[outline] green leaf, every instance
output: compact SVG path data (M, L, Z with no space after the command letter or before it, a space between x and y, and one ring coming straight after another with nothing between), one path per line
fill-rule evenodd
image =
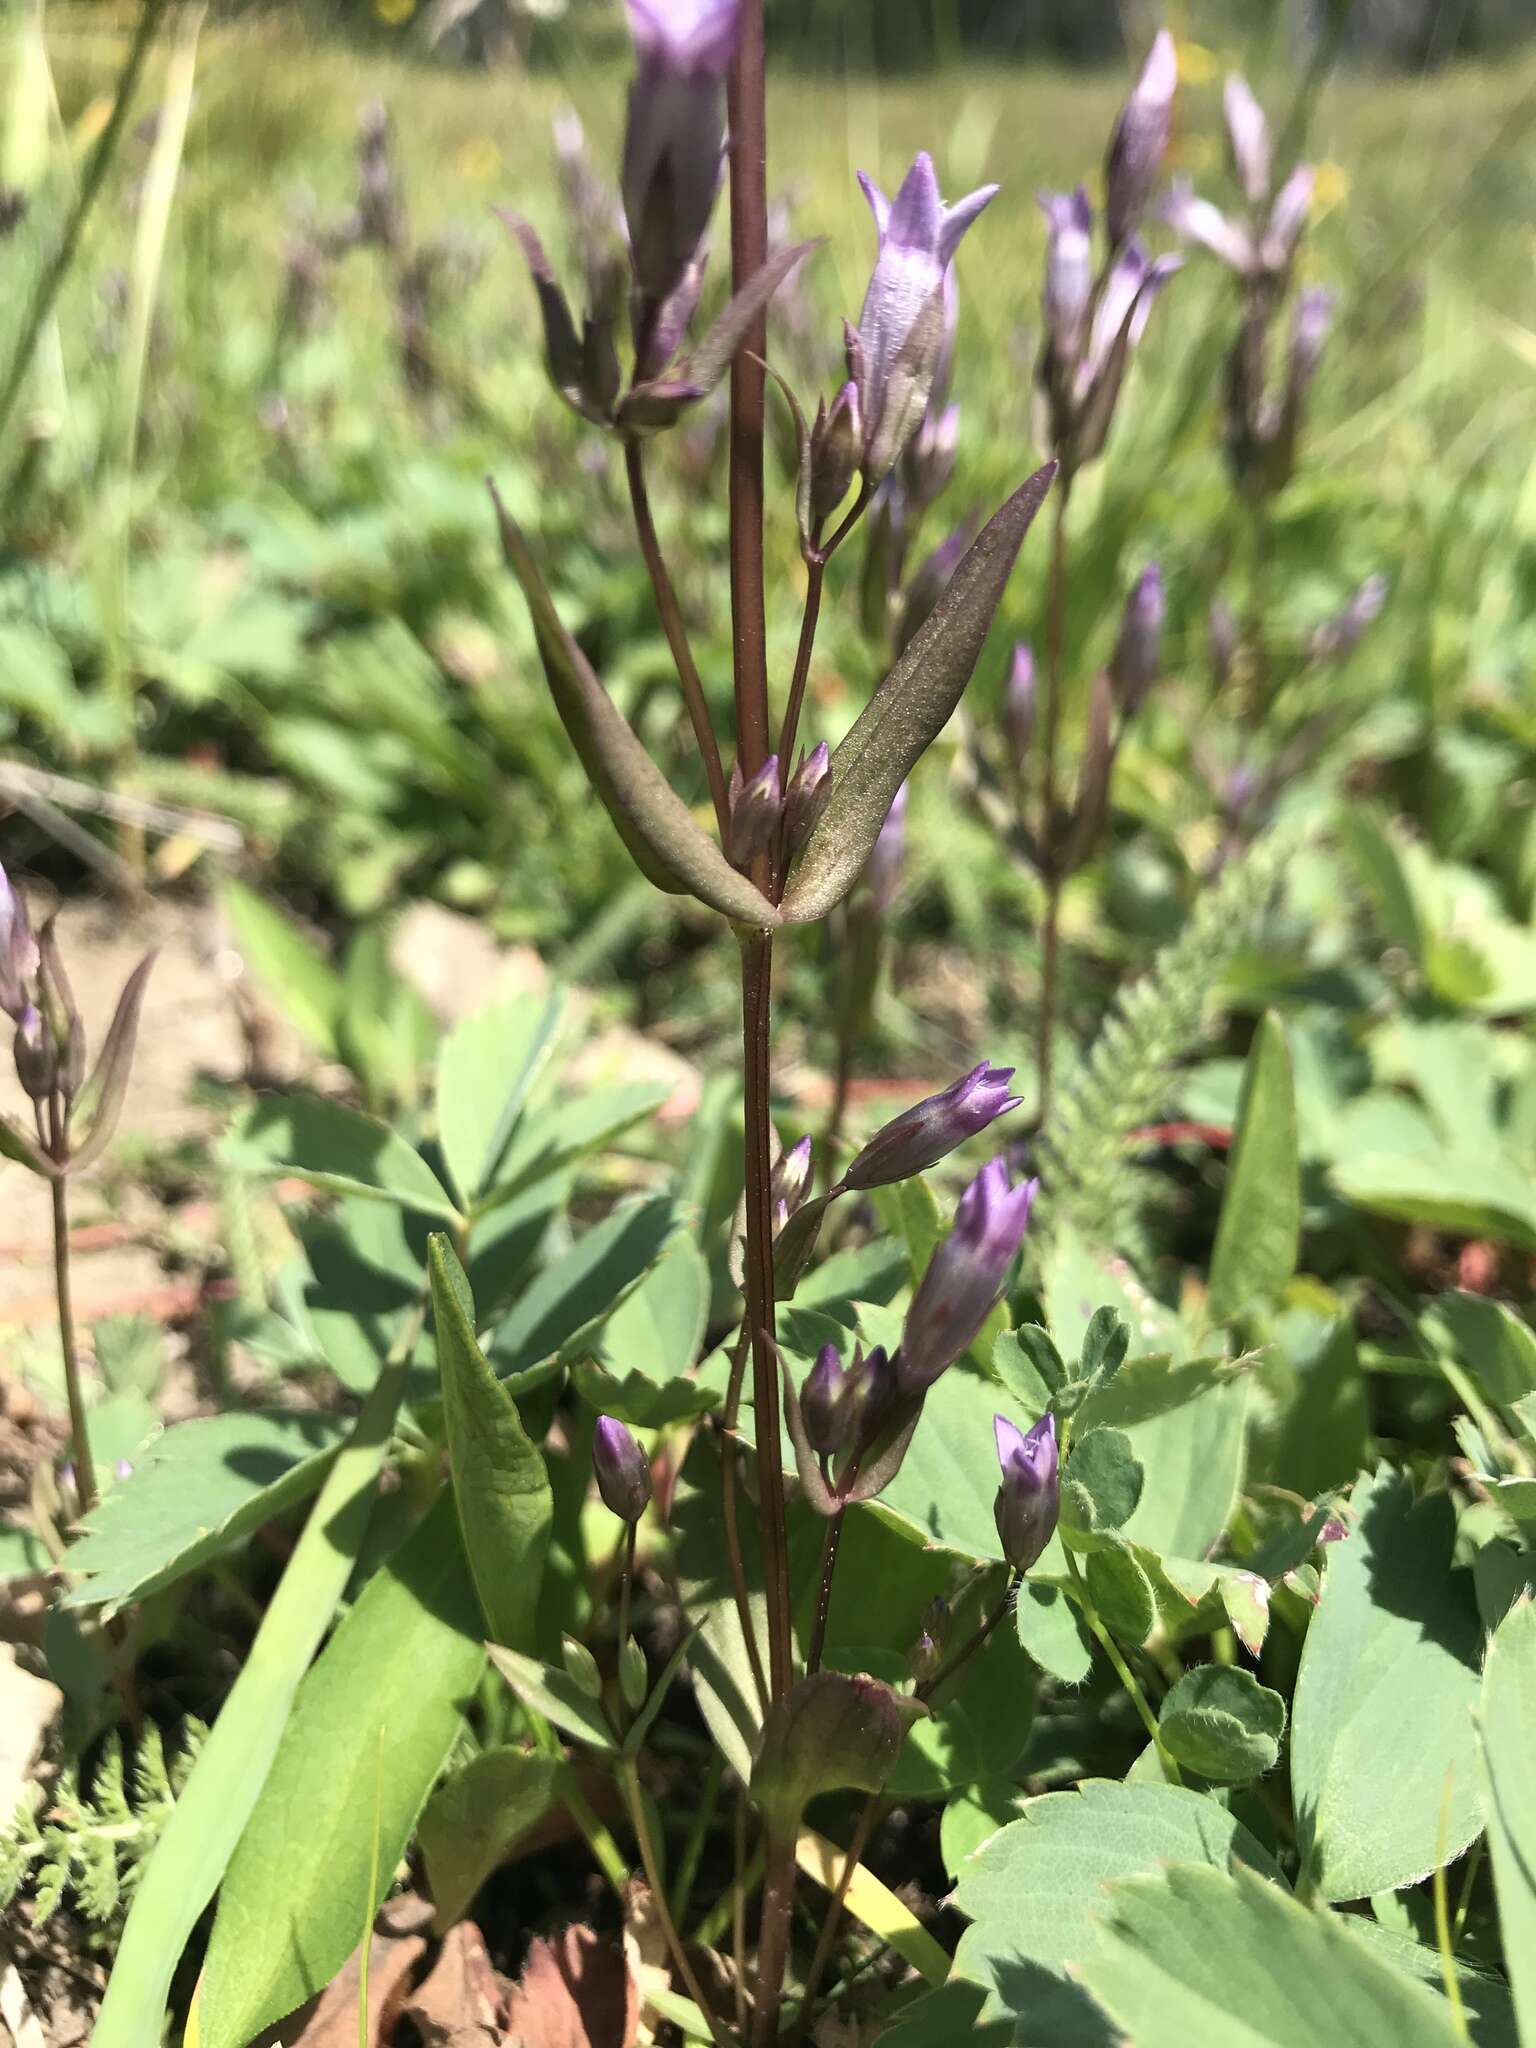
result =
M604 1752L616 1751L615 1736L600 1703L595 1701L574 1682L562 1667L541 1664L538 1660L492 1644L489 1649L491 1661L523 1704L590 1746Z
M422 1156L383 1122L319 1097L296 1095L260 1099L243 1112L219 1149L222 1162L238 1172L265 1177L293 1176L330 1190L377 1199L457 1223L458 1210Z
M1068 1372L1047 1330L1037 1325L1024 1325L1017 1329L1000 1334L993 1349L993 1369L1004 1384L1024 1404L1043 1413L1053 1395L1067 1383Z
M220 904L231 925L235 941L251 973L312 1049L327 1058L339 1057L338 1030L344 1003L341 979L326 957L282 911L241 883L227 879L219 893Z
M504 553L527 601L544 670L558 714L589 781L642 872L662 889L689 894L747 929L770 930L782 921L780 912L745 876L730 866L718 845L706 835L652 760L561 621L524 537L497 497L496 507Z
M966 1862L1002 1828L1019 1818L1025 1799L1018 1786L1005 1778L973 1784L957 1793L944 1807L940 1827L941 1861L952 1882L958 1879Z
M551 1051L564 1009L563 996L555 992L546 995L529 993L471 1014L454 1029L442 1047L438 1067L437 1110L439 1141L453 1184L467 1207L496 1179L531 1089Z
M114 1135L128 1090L144 997L157 954L153 950L138 963L125 982L95 1064L74 1102L75 1138L71 1148L70 1170L82 1174L101 1157Z
M1365 1459L1369 1426L1368 1402L1351 1320L1346 1313L1325 1326L1309 1355L1291 1356L1297 1371L1297 1389L1276 1435L1267 1474L1275 1482L1308 1499L1351 1482Z
M1352 799L1340 805L1335 823L1346 853L1352 859L1387 941L1422 966L1425 952L1425 935L1419 908L1406 868L1381 812Z
M1093 1382L1096 1388L1106 1388L1116 1377L1125 1361L1129 1347L1131 1333L1128 1323L1113 1306L1105 1305L1095 1311L1085 1332L1077 1370L1077 1377Z
M1461 1235L1491 1239L1536 1252L1536 1190L1522 1166L1504 1156L1443 1151L1417 1155L1374 1153L1336 1164L1329 1175L1333 1186L1346 1201L1393 1220L1425 1224Z
M1121 1543L1090 1550L1083 1566L1089 1596L1101 1620L1120 1641L1139 1647L1149 1638L1157 1619L1157 1606L1151 1582L1131 1551Z
M650 1270L679 1223L674 1203L664 1197L621 1206L578 1237L570 1249L548 1263L520 1296L486 1341L486 1352L499 1373L517 1372L554 1355L569 1356Z
M1456 1515L1448 1494L1414 1504L1411 1482L1385 1468L1357 1485L1352 1503L1357 1517L1348 1540L1330 1547L1322 1600L1309 1625L1292 1705L1291 1768L1299 1837L1312 1881L1325 1900L1349 1900L1416 1882L1465 1848L1481 1828L1472 1709L1477 1697L1481 1632L1470 1574L1450 1569Z
M1081 1967L1082 1981L1139 2048L1316 2048L1320 2042L1347 2041L1352 2048L1452 2048L1461 2038L1445 2006L1382 1960L1336 1916L1306 1910L1280 1888L1252 1874L1176 1864L1159 1875L1138 1876L1111 1883L1104 1931Z
M798 923L818 920L846 896L862 872L900 786L954 712L979 657L1024 539L1053 479L1056 465L1048 464L1029 479L990 520L955 571L931 614L879 687L832 758L832 794L807 843L783 903L783 919Z
M1452 1291L1438 1296L1422 1320L1426 1333L1443 1340L1448 1351L1473 1372L1484 1391L1499 1405L1511 1408L1536 1390L1536 1335L1509 1304L1469 1293Z
M1285 1722L1285 1704L1281 1695L1263 1686L1250 1671L1237 1666L1203 1665L1185 1672L1165 1696L1158 1717L1163 1745L1178 1763L1215 1782L1244 1782L1271 1769L1277 1761Z
M382 1373L327 1478L240 1670L138 1885L92 2038L96 2048L138 2048L160 2039L172 1977L187 1941L219 1883L267 1779L294 1697L356 1563L377 1495L378 1478L404 1387L405 1367L397 1363Z
M1276 1297L1295 1272L1300 1235L1300 1171L1294 1086L1284 1030L1274 1012L1260 1018L1245 1069L1234 1141L1210 1269L1208 1308L1212 1320L1224 1323L1255 1299Z
M1521 2048L1510 1990L1503 1981L1467 1964L1460 1956L1456 1960L1456 1976L1474 2048ZM1383 1960L1428 1989L1438 1999L1445 1997L1442 1958L1435 1946L1364 1915L1350 1915L1347 1924L1352 1932Z
M1536 1787L1531 1764L1536 1752L1536 1604L1526 1598L1510 1611L1492 1638L1483 1677L1479 1713L1481 1806L1488 1834L1506 1967L1510 1978L1521 2040L1536 2040Z
M875 1190L871 1198L886 1228L905 1245L911 1282L915 1285L920 1279L945 1231L937 1199L928 1183L920 1176ZM805 1302L809 1297L802 1293L799 1298Z
M960 1872L954 1902L973 1924L964 1931L955 1959L954 1975L989 1987L983 2018L1010 2013L1028 2021L1029 2037L1057 2048L1107 2048L1113 2036L1075 1978L1093 1948L1106 1884L1141 1873L1154 1873L1167 1861L1202 1861L1222 1875L1241 1863L1275 1879L1274 1867L1263 1848L1233 1816L1208 1797L1174 1785L1125 1785L1089 1778L1076 1789L1029 1800L1021 1815L973 1854Z
M472 1305L464 1277L445 1236L435 1233L429 1240L428 1259L450 1471L464 1547L490 1636L510 1648L528 1648L532 1641L553 1515L553 1496L541 1454L524 1429L515 1401L487 1364L476 1341Z
M416 1829L436 1910L435 1925L443 1931L462 1915L484 1882L555 1803L566 1767L560 1760L511 1747L500 1747L483 1752L445 1780L429 1798Z
M1092 1669L1092 1644L1076 1606L1060 1586L1027 1578L1019 1589L1015 1618L1019 1643L1038 1666L1067 1687L1084 1683Z
M421 1523L372 1576L301 1687L264 1788L229 1867L204 1964L199 2004L201 2048L239 2048L323 1988L342 1968L390 1887L424 1803L462 1731L464 1703L475 1687L484 1658L478 1609L450 1492L445 1489Z
M1065 1534L1076 1539L1076 1547L1090 1549L1107 1533L1121 1529L1134 1513L1141 1496L1145 1474L1127 1435L1118 1429L1095 1428L1073 1439L1065 1470L1062 1491L1062 1525Z
M979 1561L1003 1561L992 1509L999 1482L992 1418L1000 1411L1025 1429L1037 1418L1022 1410L1003 1389L958 1366L940 1377L928 1394L920 1424L899 1472L870 1509L916 1540Z
M589 1341L590 1358L577 1364L577 1388L594 1407L636 1427L657 1427L716 1405L718 1390L690 1377L705 1331L711 1287L708 1265L689 1229L678 1229L636 1289L628 1293Z
M319 1490L345 1426L339 1418L320 1414L252 1411L225 1414L175 1425L152 1439L136 1456L132 1473L112 1487L85 1523L85 1533L69 1550L69 1571L82 1576L64 1597L65 1607L102 1606L107 1617L131 1601L144 1598L241 1545L253 1532Z
M607 1147L621 1133L660 1105L669 1091L663 1084L642 1083L593 1091L570 1101L557 1102L523 1115L494 1184L475 1205L476 1217L486 1216L530 1184L562 1172L593 1151Z

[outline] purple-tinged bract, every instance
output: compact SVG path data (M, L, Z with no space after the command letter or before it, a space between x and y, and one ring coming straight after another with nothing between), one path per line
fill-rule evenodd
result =
M825 808L831 794L830 749L824 740L802 759L791 780L785 799L785 840L790 855L797 852L805 843Z
M935 1251L916 1290L906 1316L898 1361L898 1379L903 1394L920 1396L969 1347L1001 1295L1011 1265L1025 1233L1039 1182L1030 1179L1011 1187L1005 1161L999 1157L982 1169L962 1195L952 1230Z
M848 1188L864 1190L912 1178L1022 1103L1008 1091L1014 1069L994 1066L984 1061L947 1088L904 1111L875 1134L854 1158L844 1178Z
M758 855L769 850L775 842L783 816L783 799L779 760L775 753L732 796L728 849L731 859L739 866L746 866Z
M995 1416L994 1428L1002 1478L995 1502L996 1527L1006 1560L1015 1571L1026 1572L1039 1560L1055 1530L1060 1506L1059 1459L1055 1417L1048 1413L1026 1432L1004 1416Z

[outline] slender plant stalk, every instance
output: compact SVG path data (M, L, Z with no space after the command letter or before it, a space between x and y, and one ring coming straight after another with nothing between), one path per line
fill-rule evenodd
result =
M781 774L787 781L792 769L792 759L816 635L824 587L827 555L822 552L812 552L807 564L807 583L800 634L778 747Z
M626 1530L621 1576L617 1621L619 1657L623 1658L629 1638L630 1611L637 1539L637 1524L629 1521Z
M766 313L761 313L745 336L731 368L729 458L730 574L737 739L743 778L750 779L767 758L769 721L764 584L764 483ZM728 80L730 223L732 291L740 291L767 259L766 126L763 0L742 0L737 47Z
M817 1605L812 1636L807 1658L807 1674L819 1671L824 1650L829 1618L832 1586L846 1510L840 1510L826 1519Z
M51 1181L54 1276L61 1345L70 1420L79 1516L84 1517L96 1505L98 1490L93 1456L90 1445L80 1372L73 1302L66 1179L61 1175Z
M1054 491L1047 616L1047 651L1042 741L1040 846L1045 893L1042 939L1042 976L1037 1048L1037 1121L1043 1126L1050 1108L1053 1055L1059 997L1059 964L1061 883L1057 824L1060 798L1060 739L1062 714L1067 563L1066 520L1071 484L1070 472L1063 472Z
M74 262L84 228L98 198L120 142L142 71L169 0L143 0L137 27L110 112L84 169L75 203L54 256L39 275L21 323L18 342L0 389L0 437L4 436L29 371L39 338Z
M805 1984L795 2038L798 2043L804 2039L814 2014L815 2003L835 1945L845 1899L854 1874L861 1863L880 1810L881 1800L879 1794L870 1794L861 1808L836 1887L826 1912Z
M751 1668L761 1710L767 1710L769 1691L754 1619L741 1542L739 1518L739 1440L736 1432L746 1365L750 1350L750 1325L745 1321L732 1363L722 1421L722 1506L726 1549L738 1618Z
M673 1884L671 1906L673 1920L679 1928L684 1924L704 1845L715 1816L724 1772L724 1760L717 1749L711 1755L704 1788L693 1816Z
M689 1996L698 2007L718 2048L726 2048L726 2036L713 2015L685 1949L669 1907L647 1819L637 1764L632 1757L624 1758L622 1773L627 1802L653 1904L674 1965Z
M722 841L727 834L729 818L727 787L718 745L698 669L694 661L683 616L659 542L649 500L642 443L631 435L624 443L626 475L637 534L663 628L676 667L691 725L705 770Z
M783 1841L770 1839L767 1844L758 1941L757 1985L752 2018L751 2048L769 2048L778 2038L783 1981L787 1963L797 1872L794 1835Z
M1176 1762L1166 1749L1156 1717L1141 1686L1097 1611L1072 1551L1067 1547L1065 1552L1070 1573L1082 1612L1091 1632L1104 1650L1155 1749L1167 1780L1175 1784L1182 1784L1182 1775Z
M926 1701L954 1678L958 1673L986 1644L1007 1613L1015 1596L1021 1575L1010 1572L1001 1597L972 1635L960 1646L932 1677L917 1688L917 1696Z

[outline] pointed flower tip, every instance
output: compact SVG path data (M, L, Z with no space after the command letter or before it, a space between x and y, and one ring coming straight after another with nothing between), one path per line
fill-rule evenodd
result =
M625 0L633 40L641 57L684 75L701 73L723 75L732 59L739 31L740 0Z

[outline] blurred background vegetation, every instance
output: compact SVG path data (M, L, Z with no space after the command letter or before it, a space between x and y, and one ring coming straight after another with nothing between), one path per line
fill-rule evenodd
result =
M372 0L367 5L167 11L144 67L128 127L0 444L0 715L12 869L95 889L240 872L340 939L421 897L440 900L609 989L619 1008L703 1045L735 1001L702 923L641 884L586 792L537 677L525 616L497 558L483 486L490 470L539 539L562 608L680 788L703 800L611 452L550 397L527 278L491 209L524 210L567 264L550 124L574 110L600 170L611 166L629 54L617 0L520 7ZM1283 801L1302 814L1347 793L1414 819L1441 856L1495 876L1500 917L1528 918L1536 882L1536 470L1536 59L1516 0L1376 0L1312 7L1173 5L1184 83L1174 168L1214 194L1229 190L1220 137L1220 79L1239 64L1320 172L1306 274L1340 295L1302 471L1280 502L1271 585L1275 633L1300 644L1372 573L1391 579L1385 616L1328 684L1335 738ZM1030 393L1044 237L1035 188L1097 179L1097 153L1152 13L1047 0L778 0L770 165L783 231L831 238L777 308L775 360L811 406L837 370L840 314L858 311L873 241L854 169L894 181L916 147L932 148L947 192L995 177L1004 193L961 256L960 463L945 522L987 509L1035 463ZM1242 544L1219 444L1219 371L1232 317L1229 280L1198 254L1174 284L1138 360L1111 454L1079 487L1068 666L1084 685L1109 648L1125 589L1152 556L1168 578L1167 678L1123 755L1108 850L1068 900L1078 1015L1180 923L1212 858L1213 799L1190 743L1207 699L1211 600L1242 601ZM949 1055L987 1020L1023 1062L1035 974L1036 885L948 788L960 726L917 776L896 1000L880 1012L888 1061ZM133 10L26 2L6 17L3 162L14 230L1 245L0 364L11 361L39 267L58 240L132 42ZM711 690L729 697L718 410L658 443L654 495ZM836 742L876 681L880 658L858 629L856 549L836 565L805 729ZM1027 551L969 701L975 723L993 716L1011 638L1038 638L1046 550ZM787 676L802 588L784 467L776 500L772 655ZM78 788L174 807L171 827L93 817ZM817 963L788 949L789 1007L812 1024L821 998ZM214 841L173 827L179 808L224 821Z

